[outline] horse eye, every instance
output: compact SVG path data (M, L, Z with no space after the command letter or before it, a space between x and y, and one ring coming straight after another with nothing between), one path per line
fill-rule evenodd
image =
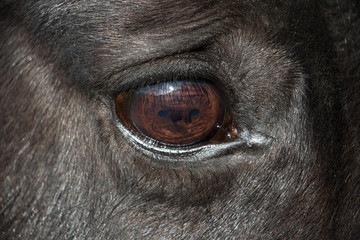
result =
M180 81L161 83L149 86L132 93L121 93L117 95L116 100L117 112L120 118L126 126L142 137L154 140L160 144L171 145L190 145L206 141L215 136L226 120L227 113L225 104L218 89L212 83L204 81L197 81L184 80Z

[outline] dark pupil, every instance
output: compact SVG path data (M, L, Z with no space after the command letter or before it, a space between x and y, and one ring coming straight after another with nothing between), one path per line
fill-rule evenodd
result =
M189 144L199 142L211 137L222 123L225 115L225 106L218 91L213 84L202 81L179 81L177 82L163 83L155 85L139 90L135 95L131 104L130 115L133 123L138 130L146 136L161 142L169 144Z
M159 112L159 116L167 118L170 118L172 122L176 122L182 120L183 120L187 123L190 123L191 121L191 116L194 116L199 114L199 110L197 109L193 109L189 111L174 111L170 110L168 111L162 110Z

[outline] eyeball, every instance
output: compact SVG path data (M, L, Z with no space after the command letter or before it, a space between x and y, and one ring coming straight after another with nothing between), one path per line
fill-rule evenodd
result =
M118 115L124 124L135 133L146 139L150 139L160 144L180 146L197 144L208 140L215 136L218 131L223 127L227 115L226 106L221 94L214 84L210 82L197 80L184 80L180 81L160 83L143 88L131 93L121 93L116 96L116 107Z

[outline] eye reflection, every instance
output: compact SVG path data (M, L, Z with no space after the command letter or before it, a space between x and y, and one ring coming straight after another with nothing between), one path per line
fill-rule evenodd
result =
M122 93L118 95L116 99L118 115L129 128L143 136L164 144L177 145L187 145L202 142L211 139L219 130L223 126L225 121L228 125L232 122L226 119L226 108L219 91L212 83L204 81L197 81L183 80L181 81L162 83L143 88L133 93Z

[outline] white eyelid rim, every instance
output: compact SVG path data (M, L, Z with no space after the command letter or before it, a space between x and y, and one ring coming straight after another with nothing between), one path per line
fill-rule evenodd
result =
M239 137L231 142L216 144L209 144L201 146L190 147L186 149L172 149L165 146L158 146L156 141L152 140L148 140L146 143L139 137L133 134L133 133L117 120L116 124L122 134L137 148L143 152L147 155L155 159L159 160L163 160L177 162L184 161L189 162L194 161L199 161L197 155L201 153L203 158L207 159L217 155L219 152L219 146L222 145L221 149L228 148L239 147L243 147L245 146L249 148L256 146L264 146L270 144L273 140L259 133L243 129L240 133Z

